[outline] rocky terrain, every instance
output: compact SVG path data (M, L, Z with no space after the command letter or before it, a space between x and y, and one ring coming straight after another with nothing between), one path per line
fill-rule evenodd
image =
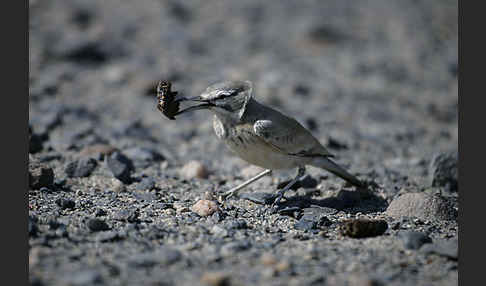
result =
M31 285L458 285L458 186L457 182L458 142L458 14L456 1L153 1L30 0L29 5L29 277ZM252 80L255 98L299 120L336 156L336 160L368 184L367 190L358 190L326 171L309 167L306 176L287 194L276 213L267 212L277 189L294 176L295 170L277 171L241 191L240 197L218 202L218 195L261 171L231 154L212 132L212 115L203 111L185 114L174 121L164 117L156 107L155 86L160 79L172 80L174 90L186 95L196 95L214 82L231 79Z

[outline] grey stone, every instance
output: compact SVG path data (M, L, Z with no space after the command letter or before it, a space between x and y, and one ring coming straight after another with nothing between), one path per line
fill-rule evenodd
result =
M156 184L156 182L154 178L150 177L144 177L140 182L136 184L135 189L140 190L151 190L155 188Z
M147 267L152 267L156 265L167 266L177 262L182 258L182 254L178 250L172 249L168 247L163 247L151 252L147 252L135 255L135 256L129 259L129 265L136 267L146 268Z
M246 221L242 219L232 219L234 220L227 221L225 224L226 228L229 229L248 229L248 225Z
M432 159L429 172L431 177L431 186L436 187L442 187L446 188L450 191L454 192L458 191L458 158L457 153L442 153L437 155Z
M314 178L308 174L306 175L298 181L300 183L300 187L305 188L314 188L318 185L318 181Z
M425 234L421 232L411 231L401 231L400 233L399 231L399 236L402 240L405 248L409 249L414 250L420 249L424 244L428 243L432 243L432 241L430 237Z
M75 178L87 177L91 175L92 171L93 172L97 165L97 161L93 158L87 157L83 157L78 159L67 164L65 169L65 173L66 173L68 177Z
M70 199L61 198L56 200L56 204L63 209L74 209L76 204L74 203L76 202Z
M88 220L87 225L90 230L94 232L108 230L110 229L106 222L100 219L94 218L92 218Z
M457 212L454 208L453 204L446 198L438 194L432 195L428 195L424 193L406 193L393 200L388 207L386 211L386 214L392 217L399 218L404 216L411 217L417 217L424 220L457 220Z
M31 216L29 216L28 225L28 230L29 236L36 237L38 233L37 221L35 217Z
M54 179L54 174L53 169L49 167L38 162L34 160L29 160L29 165L28 169L29 175L29 184L32 189L39 189L43 187L49 187L53 185Z
M294 228L298 230L308 231L316 228L317 226L317 222L313 220L310 220L305 218L301 218L296 224L295 222Z
M458 258L458 240L456 239L450 239L448 240L442 239L438 240L433 242L435 243L424 245L420 250L421 252L428 253L432 253L443 256L447 257L453 260L457 260Z
M40 152L43 148L43 141L44 141L42 136L38 134L34 133L29 133L29 153L36 153Z
M235 242L231 242L227 243L221 247L221 255L226 256L232 256L239 252L245 251L250 249L251 248L251 244L247 241L233 241Z
M97 235L96 240L102 242L113 242L121 239L124 236L120 235L117 231L102 231Z
M67 273L63 280L68 284L66 285L81 286L98 285L102 284L103 280L101 274L96 270L84 270L77 272L69 274L69 276Z
M123 153L132 160L137 161L137 160L142 161L152 162L157 161L161 161L165 159L161 154L154 150L150 148L145 147L141 147L135 146L137 147L133 147L123 150Z
M134 169L132 161L120 152L115 152L106 158L107 165L109 169L112 173L114 177L118 179L122 182L129 185L132 181L131 174Z

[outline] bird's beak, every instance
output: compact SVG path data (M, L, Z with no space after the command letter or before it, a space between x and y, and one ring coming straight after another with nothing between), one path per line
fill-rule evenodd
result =
M199 96L194 96L196 97L186 98L182 98L178 101L180 102L185 101L189 101L201 103L202 104L191 106L180 111L175 114L178 115L189 111L193 111L203 109L208 109L212 106L215 106L207 100L204 99Z

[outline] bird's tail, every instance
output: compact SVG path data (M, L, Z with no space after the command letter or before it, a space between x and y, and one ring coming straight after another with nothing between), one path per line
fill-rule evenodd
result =
M315 157L309 164L309 165L317 167L322 168L336 175L357 187L362 187L364 186L362 182L354 176L347 172L347 171L327 157L321 156L317 157Z

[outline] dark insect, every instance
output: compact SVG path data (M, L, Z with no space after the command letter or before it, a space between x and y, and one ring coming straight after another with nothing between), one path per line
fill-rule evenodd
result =
M156 89L157 95L157 107L168 119L175 120L175 116L179 110L179 101L175 100L175 98L178 92L171 90L171 82L167 81L159 81Z

